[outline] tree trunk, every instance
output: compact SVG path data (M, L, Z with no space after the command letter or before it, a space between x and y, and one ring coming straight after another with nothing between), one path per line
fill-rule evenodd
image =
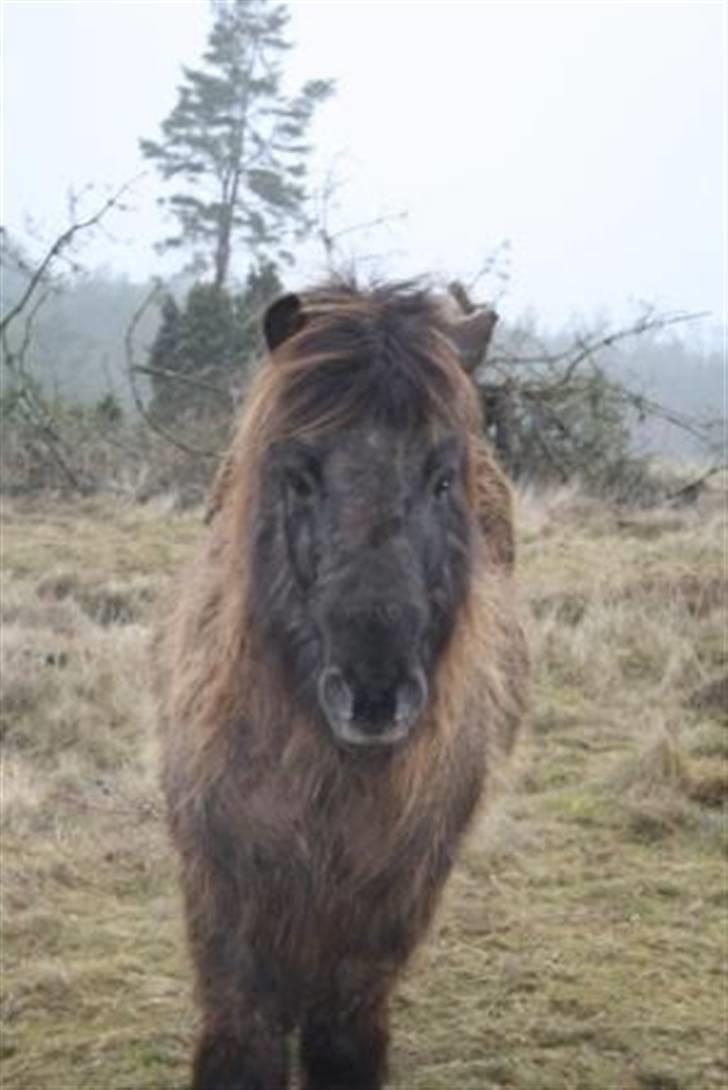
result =
M220 290L224 287L228 277L231 254L231 240L235 210L238 199L241 175L241 165L243 149L243 134L240 133L236 150L237 165L233 175L229 193L223 195L222 206L215 257L215 273L214 286Z
M215 269L214 286L218 289L224 288L228 276L231 250L230 243L232 216L232 210L226 207L221 216L215 255Z

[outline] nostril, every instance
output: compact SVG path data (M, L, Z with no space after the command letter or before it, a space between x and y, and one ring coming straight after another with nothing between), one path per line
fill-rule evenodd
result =
M418 669L402 684L397 688L396 709L394 717L397 723L403 725L412 723L423 709L427 699L428 691L427 681L422 670Z
M396 706L395 691L391 689L360 688L356 692L353 710L354 719L374 725L384 725L394 719Z
M417 670L407 675L404 681L384 686L370 683L365 685L354 684L349 692L353 694L352 719L367 730L376 731L388 729L391 725L408 726L414 722L424 706L428 691L426 681L422 670Z
M342 671L337 667L327 667L319 677L318 686L318 696L323 709L330 715L340 720L350 720L354 714L354 700L352 692L345 680Z

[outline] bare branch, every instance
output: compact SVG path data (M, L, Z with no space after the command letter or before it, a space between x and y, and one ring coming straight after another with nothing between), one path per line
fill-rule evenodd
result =
M228 405L231 399L229 393L214 384L203 381L169 369L154 367L139 364L134 367L135 372L158 377L209 392L216 395Z
M318 208L315 218L318 224L316 233L324 250L326 266L329 270L336 270L343 264L343 260L337 253L337 249L342 239L348 236L374 230L383 227L388 227L407 218L407 214L404 210L397 213L385 213L360 223L350 224L336 230L331 227L331 221L333 214L333 202L337 192L344 185L335 175L332 167L328 172L321 188L316 197ZM357 254L357 264L377 259L382 255L367 255Z
M712 477L718 473L728 470L728 463L721 463L711 467L699 476L676 490L667 494L666 499L669 501L676 501L692 500L696 498L704 488L707 481Z
M59 467L71 486L78 491L83 491L82 483L80 479L71 467L63 449L63 443L59 435L52 425L44 406L33 396L29 386L19 390L18 403L21 414L32 426L34 431L42 441L47 452L52 461Z
M518 355L508 354L494 355L491 361L491 365L504 364L510 367L533 367L547 365L552 368L561 365L566 366L566 371L562 373L560 383L565 386L578 366L590 358L622 341L675 325L706 318L710 313L705 311L680 313L672 315L643 316L629 326L603 334L597 334L587 338L577 336L576 342L560 352L550 351L536 336L531 339L543 349L534 355Z
M111 209L118 206L122 198L138 180L142 176L138 175L125 183L113 194L92 214L83 219L75 220L59 235L48 249L45 255L33 271L28 283L20 298L0 320L0 334L8 329L13 321L23 312L54 261L66 250L79 233L98 225Z

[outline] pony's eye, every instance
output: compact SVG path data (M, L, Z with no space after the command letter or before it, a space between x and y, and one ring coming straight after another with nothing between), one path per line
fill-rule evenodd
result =
M315 489L315 485L311 475L298 469L288 468L286 471L286 485L294 496L299 499L309 499L313 496Z
M451 490L454 480L454 473L449 470L438 474L434 481L433 490L435 497L440 498L444 498Z

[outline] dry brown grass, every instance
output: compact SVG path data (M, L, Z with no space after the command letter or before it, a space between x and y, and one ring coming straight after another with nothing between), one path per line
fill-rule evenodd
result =
M473 832L436 929L397 996L392 1086L401 1090L715 1090L728 1082L724 1043L726 983L719 966L726 949L726 716L725 505L710 495L698 510L654 512L629 519L570 490L521 497L523 591L537 666L530 737L518 761L511 793L486 824ZM157 591L200 528L196 515L97 502L72 506L13 504L4 513L2 602L3 880L3 1086L11 1090L183 1090L194 1020L171 859L161 819L146 672L148 627Z

